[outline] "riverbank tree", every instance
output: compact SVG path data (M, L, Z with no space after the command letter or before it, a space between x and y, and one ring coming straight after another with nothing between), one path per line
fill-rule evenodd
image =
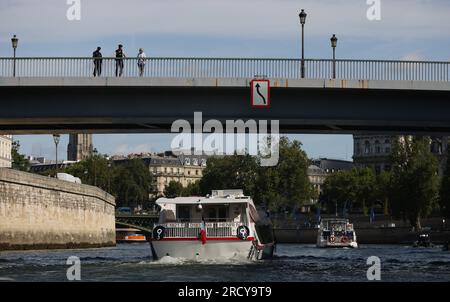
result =
M408 221L417 230L421 230L421 218L427 217L437 203L439 180L437 173L437 161L430 150L430 138L426 137L403 137L394 144L392 155L392 177L391 182L392 186L391 197L391 206L393 215Z
M273 211L298 208L308 201L313 193L307 174L309 162L300 142L295 140L291 142L287 137L281 137L279 143L279 160L277 165L268 167L260 166L258 158L250 155L237 155L214 157L209 159L199 184L202 194L210 194L212 189L243 189L245 194L252 196L256 203L264 206Z

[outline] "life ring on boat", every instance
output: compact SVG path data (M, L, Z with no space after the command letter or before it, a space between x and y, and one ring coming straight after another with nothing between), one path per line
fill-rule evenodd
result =
M341 239L341 243L345 243L343 244L348 243L349 240L347 236L343 236Z
M164 238L165 234L165 227L161 226L157 226L153 229L152 234L153 239L158 240L160 240Z
M242 240L246 240L248 237L250 232L248 227L244 225L242 225L237 228L237 237Z

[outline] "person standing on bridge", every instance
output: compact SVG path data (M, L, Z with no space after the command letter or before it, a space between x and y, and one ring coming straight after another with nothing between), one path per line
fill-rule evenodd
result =
M97 47L96 51L93 52L93 56L94 60L93 59L94 65L94 70L93 75L94 77L99 76L101 76L102 68L102 55L100 51L101 49L101 47Z
M139 47L138 58L138 62L139 74L141 78L143 76L146 62L146 55L141 47L140 49Z
M123 73L124 64L122 59L126 57L124 52L123 49L123 45L119 43L118 48L115 52L116 62L116 67L115 71L116 77L121 77Z

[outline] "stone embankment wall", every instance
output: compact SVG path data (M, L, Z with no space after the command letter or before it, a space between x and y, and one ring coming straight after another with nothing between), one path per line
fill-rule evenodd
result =
M73 183L61 180L4 168L0 168L0 250L35 249L68 248L101 247L115 245L115 201L114 197L98 188L86 185Z

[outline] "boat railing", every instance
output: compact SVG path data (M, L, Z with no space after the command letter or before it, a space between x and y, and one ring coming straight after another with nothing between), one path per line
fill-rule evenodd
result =
M158 224L158 226L163 226L165 229L165 237L175 238L179 238L198 237L202 228L202 222L172 222L170 223ZM237 228L243 223L237 222L205 222L205 228L207 236L211 238L216 237L233 237L237 236Z

